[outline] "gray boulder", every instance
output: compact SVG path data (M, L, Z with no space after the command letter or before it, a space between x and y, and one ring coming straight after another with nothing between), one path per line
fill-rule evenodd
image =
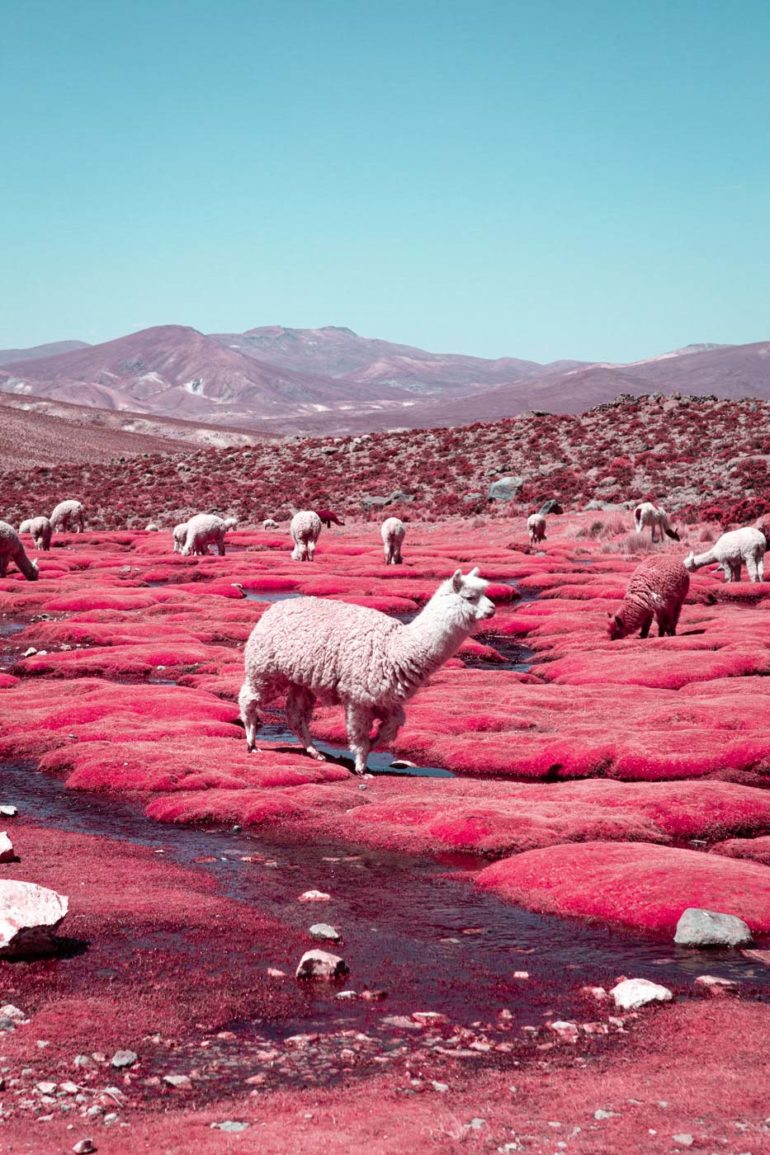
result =
M559 515L564 513L563 508L557 500L553 499L548 499L541 507L539 511L541 515L550 515L548 514Z
M752 934L747 924L739 917L698 908L687 908L678 921L674 941L677 945L698 946L717 946L738 947L750 945L752 941Z
M517 476L504 476L496 480L489 486L488 495L488 499L492 501L510 501L517 497L521 491L524 485L524 478Z
M303 955L297 968L296 977L304 979L313 979L317 978L328 979L342 977L348 973L349 968L343 959L328 952L319 949L315 949L307 952Z
M68 911L68 899L52 890L27 882L3 879L0 883L0 956L20 956L44 953L51 949L55 932Z

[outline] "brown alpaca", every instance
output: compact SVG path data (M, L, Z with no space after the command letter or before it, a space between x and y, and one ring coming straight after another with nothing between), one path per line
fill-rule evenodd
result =
M667 555L650 555L641 562L631 575L623 601L617 611L609 614L608 632L611 640L626 637L639 629L641 638L647 638L654 617L657 622L660 636L675 636L682 607L688 591L690 582L689 575L681 560Z

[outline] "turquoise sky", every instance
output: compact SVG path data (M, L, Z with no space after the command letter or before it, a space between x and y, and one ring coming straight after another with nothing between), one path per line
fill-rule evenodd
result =
M633 360L696 341L745 342L770 338L770 5L764 0L473 0L208 0L18 0L5 6L0 53L0 258L3 267L0 348L70 338L100 341L154 324L183 323L208 331L235 331L262 324L347 325L366 335L488 356Z

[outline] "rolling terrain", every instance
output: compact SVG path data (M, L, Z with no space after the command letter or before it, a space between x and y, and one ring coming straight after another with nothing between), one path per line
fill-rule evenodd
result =
M174 418L275 435L321 435L473 424L532 411L578 414L623 395L688 393L728 398L770 399L770 342L741 345L695 345L627 365L565 361L545 364L514 358L489 359L427 352L413 347L360 337L346 328L294 329L278 326L260 327L238 334L207 335L189 327L170 325L152 328L91 347L77 342L0 353L0 393L165 418Z

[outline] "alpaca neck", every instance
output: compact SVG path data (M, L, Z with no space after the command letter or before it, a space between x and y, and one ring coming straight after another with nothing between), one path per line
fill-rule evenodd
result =
M23 549L20 549L14 558L17 567L24 577L30 580L34 580L37 576L37 569L30 560Z
M399 633L399 646L402 654L412 668L423 677L434 671L454 654L469 633L474 623L469 613L463 613L464 604L461 598L438 595L432 598L418 616Z
M713 550L712 550L700 555L694 555L692 559L692 564L695 569L701 568L718 560Z
M623 628L626 634L630 633L641 627L649 612L648 608L637 601L626 598L620 607L616 615L623 624Z

